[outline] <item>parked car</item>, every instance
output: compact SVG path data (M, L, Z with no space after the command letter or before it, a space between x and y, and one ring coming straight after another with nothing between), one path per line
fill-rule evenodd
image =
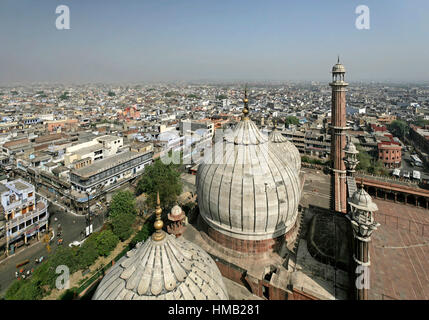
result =
M398 169L394 169L392 173L392 175L398 178L400 177L400 170Z
M82 243L78 241L74 241L70 243L69 246L70 247L79 247L81 244Z

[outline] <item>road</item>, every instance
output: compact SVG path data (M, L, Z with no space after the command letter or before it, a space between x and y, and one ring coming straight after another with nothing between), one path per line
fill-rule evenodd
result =
M67 246L72 242L77 240L79 241L84 238L82 232L84 232L86 225L86 216L77 216L71 213L64 211L63 207L60 207L50 202L48 209L50 215L49 219L49 223L55 233L55 237L53 241L51 241L51 252L48 254L45 244L40 242L36 242L30 245L30 246L0 262L0 296L2 296L15 278L15 272L19 269L15 268L17 264L28 259L31 262L23 267L26 271L36 266L35 259L42 256L47 257L54 252L58 246L57 244L58 224L60 223L62 227L63 246ZM100 215L92 217L94 231L96 231L102 227L103 223L103 217L100 213Z
M409 151L404 150L402 155L401 172L401 176L402 176L404 171L408 171L410 174L411 175L413 170L420 171L422 176L422 178L428 178L429 176L429 171L424 167L417 167L412 165L410 161L411 161L411 155Z

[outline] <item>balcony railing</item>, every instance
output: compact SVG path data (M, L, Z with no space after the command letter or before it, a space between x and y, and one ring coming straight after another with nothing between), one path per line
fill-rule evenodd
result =
M38 210L37 207L32 211L20 216L10 220L7 222L8 226L9 229L19 225L24 222L37 216L38 216L44 212L42 211L46 211L47 207L46 203L44 203L44 208Z
M10 230L9 226L8 225L9 232L8 230L8 235L11 240L13 240L25 233L30 229L35 227L35 225L39 225L37 226L39 227L44 224L48 221L48 217L46 214L46 216L39 220L22 229L18 230L13 233Z

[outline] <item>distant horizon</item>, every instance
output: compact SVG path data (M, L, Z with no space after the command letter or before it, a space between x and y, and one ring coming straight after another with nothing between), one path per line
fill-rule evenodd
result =
M346 81L350 83L368 82L373 83L429 83L429 44L426 40L429 32L429 0L417 0L409 2L401 0L368 0L363 3L359 0L300 1L270 0L223 0L211 1L189 0L130 0L126 2L110 0L46 0L37 2L30 0L1 0L0 5L0 39L2 46L0 53L0 85L42 83L58 84L122 83L229 82L326 82L330 80L330 71L339 56L347 71ZM66 5L70 10L70 30L58 30L56 26L56 7ZM364 3L370 12L370 30L359 30L356 26L356 8Z
M122 86L132 86L163 85L202 85L229 85L227 86L240 85L245 86L246 84L251 86L264 85L292 85L297 84L320 85L329 85L330 80L323 81L309 80L229 80L202 80L185 80L157 81L134 81L110 82L106 81L82 82L52 82L42 81L26 82L4 83L0 82L0 88L10 88L24 86L29 86L29 87L42 85L51 86L74 86L97 85ZM351 88L354 85L399 85L403 86L412 85L427 87L429 87L429 81L401 81L397 80L387 81L377 81L373 80L369 81L360 80L358 81L346 81Z

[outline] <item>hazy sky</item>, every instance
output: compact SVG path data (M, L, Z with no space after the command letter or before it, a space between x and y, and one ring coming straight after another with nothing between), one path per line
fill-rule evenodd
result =
M322 81L330 79L330 71L339 53L348 73L348 81L429 81L429 0L299 0L294 1L282 0L125 0L0 0L0 83L45 81L50 82L121 82L195 80L311 80ZM64 4L70 7L71 30L56 30L56 6ZM359 30L355 28L356 8L360 3L370 7L370 30Z

